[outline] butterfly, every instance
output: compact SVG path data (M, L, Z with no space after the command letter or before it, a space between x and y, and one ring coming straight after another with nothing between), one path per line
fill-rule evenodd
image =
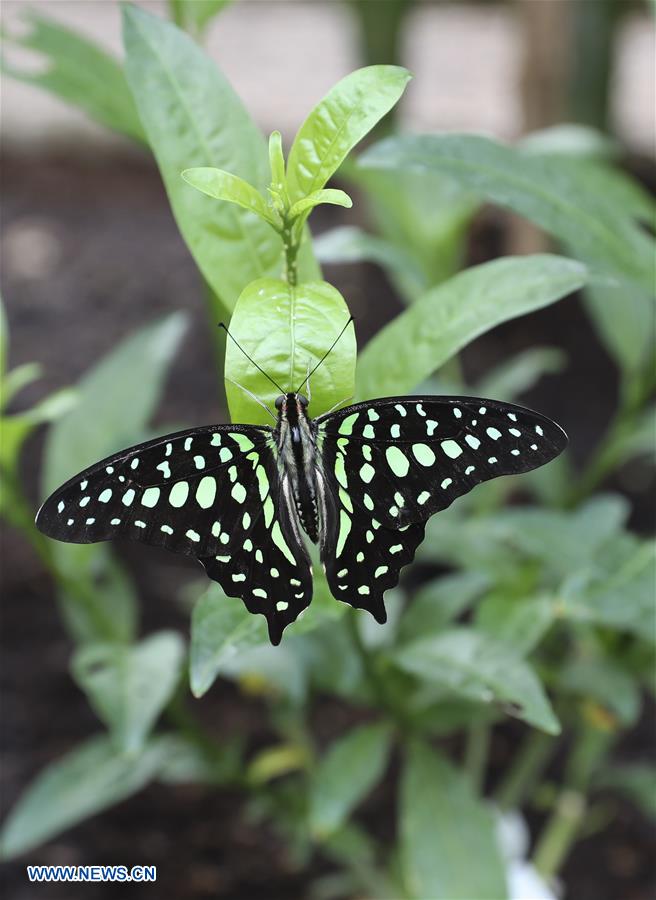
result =
M122 538L159 546L197 559L228 596L241 598L249 611L265 615L272 644L279 644L284 629L311 603L312 567L302 534L317 544L332 596L370 612L380 624L386 621L383 593L398 583L401 569L413 560L429 518L480 483L498 476L526 472L549 462L565 448L568 438L559 426L542 415L515 405L468 397L406 396L373 399L310 418L307 399L300 391L282 392L275 402L275 426L238 424L205 426L160 437L117 453L75 475L47 499L35 518L38 528L49 537L68 542L85 543Z

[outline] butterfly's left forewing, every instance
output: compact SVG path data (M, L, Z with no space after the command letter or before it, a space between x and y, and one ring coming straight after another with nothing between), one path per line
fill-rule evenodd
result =
M483 481L505 474L517 474L541 466L559 454L567 443L564 432L549 419L517 406L465 397L399 397L374 400L319 417L316 421L320 464L329 498L322 547L322 557L333 594L355 606L368 608L379 620L384 620L383 591L397 583L401 568L411 561L423 537L425 520Z

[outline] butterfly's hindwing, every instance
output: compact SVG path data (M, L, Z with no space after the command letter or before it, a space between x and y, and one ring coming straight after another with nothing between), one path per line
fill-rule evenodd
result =
M384 526L368 512L352 504L347 493L342 489L328 473L326 480L326 490L332 492L333 501L326 504L327 511L320 549L328 583L334 597L355 607L368 610L380 624L387 620L383 597L384 592L398 584L401 569L412 561L416 550L424 536L424 523L420 522L393 529Z
M324 466L333 473L351 502L388 527L402 527L407 524L426 520L480 483L501 475L522 473L541 466L559 454L567 443L564 432L549 419L518 406L473 398L400 397L376 400L347 408L317 419L320 444Z
M236 536L234 546L228 545L227 551L200 560L210 578L218 582L228 596L240 596L250 612L262 614L266 616L271 643L278 645L283 631L309 604L312 597L312 574L311 563L298 529L297 522L274 461L266 465L269 490L263 497L263 514L252 523L249 531Z

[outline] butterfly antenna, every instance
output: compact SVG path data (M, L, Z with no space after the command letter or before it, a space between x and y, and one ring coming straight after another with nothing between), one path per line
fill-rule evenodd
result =
M218 327L223 329L229 337L257 370L262 374L276 387L280 394L284 394L286 393L275 380L268 375L252 358L242 347L229 331L225 324L221 322Z
M351 315L329 348L320 360L308 374L295 393L299 393L300 391L309 380L314 373L321 365L332 351L335 346L349 325L354 321Z

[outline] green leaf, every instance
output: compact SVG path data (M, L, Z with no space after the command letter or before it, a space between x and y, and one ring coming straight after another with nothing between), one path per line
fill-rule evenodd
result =
M559 157L557 165L560 169L569 173L569 178L575 180L578 185L582 185L589 195L595 194L603 183L603 195L596 199L603 204L604 214L612 216L614 210L616 215L647 224L653 223L656 218L656 201L652 193L638 181L620 168L599 160L568 158Z
M197 36L201 37L215 16L221 12L232 0L169 0L169 6L172 17L177 25L184 28Z
M107 735L93 738L46 767L28 787L5 821L0 838L0 855L6 859L16 856L40 845L69 828L136 793L152 780L168 755L166 739L153 740L140 753L128 755L119 753Z
M573 158L606 160L618 155L619 149L617 142L602 132L588 126L571 123L567 123L548 127L532 132L521 139L519 145L524 153L542 156L561 156Z
M323 627L302 636L294 641L295 650L303 660L313 687L317 692L344 697L351 703L358 698L367 703L371 698L366 683L366 678L361 657L356 650L348 624L344 620L336 622L325 623ZM332 604L333 608L343 608L344 604L338 603L333 599Z
M619 533L628 515L628 504L622 496L608 494L596 496L572 513L536 508L507 509L496 513L493 520L488 522L488 532L491 537L507 543L527 556L541 561L552 576L565 577L599 559L601 551L610 539Z
M467 779L445 759L426 745L417 743L411 746L402 776L399 817L400 843L405 881L412 897L422 900L442 898L452 900L502 900L508 896L504 868L497 845L492 814L475 795Z
M227 597L217 585L211 585L199 600L193 610L191 624L190 667L190 683L192 692L197 698L204 695L227 662L248 648L263 644L267 641L267 630L264 618L248 613L240 599Z
M610 658L600 656L596 657L583 657L568 661L557 674L558 689L565 693L572 693L581 697L593 699L604 706L618 718L623 727L629 727L634 724L640 712L641 704L640 689L638 683L625 671Z
M415 298L427 287L425 279L420 267L406 251L384 239L370 235L355 226L340 226L323 233L314 239L314 249L318 259L323 263L338 264L357 262L373 262L384 268L397 281L406 285L405 294Z
M268 641L251 648L243 647L238 654L223 660L220 669L221 675L239 680L248 693L278 698L282 695L298 705L307 698L307 682L305 668L298 654L294 653L290 642L285 642L282 646L273 647Z
M306 692L305 670L310 662L302 652L297 652L299 638L294 639L294 653L290 653L287 644L292 636L304 636L323 625L329 624L344 615L346 605L337 603L331 595L322 570L313 573L314 593L312 603L285 632L286 645L272 650L264 618L249 612L240 600L227 597L217 585L211 585L197 602L192 615L190 657L190 686L195 696L200 697L208 690L219 675L249 675L249 670L272 679L274 688L284 691L295 701L300 701ZM291 684L294 678L299 678L298 684Z
M187 784L194 783L218 785L240 783L242 776L242 753L243 739L239 737L230 737L222 740L219 745L213 742L209 745L202 743L192 737L188 738L178 735L168 737L167 756L158 773L158 781L167 784Z
M289 212L289 216L293 219L321 204L329 204L338 205L347 208L351 208L353 204L352 199L344 191L335 189L323 189L314 192L294 203Z
M656 766L648 762L614 766L599 775L595 782L598 786L615 789L626 795L640 810L651 819L656 821Z
M600 338L620 368L630 374L647 363L656 338L656 330L653 312L653 288L645 290L610 287L599 284L590 284L584 293L584 302ZM628 218L639 222L650 223L656 222L656 207L653 197L636 182L621 171L608 165L579 164L574 160L561 160L561 167L567 166L578 183L583 183L591 193L601 190L603 184L603 197L611 219L616 218L619 212Z
M340 871L336 876L327 876L320 881L314 881L315 893L326 898L345 896L360 896L373 897L377 900L407 900L407 895L399 882L396 872L391 873L389 864L384 871L376 864L380 853L376 842L365 829L353 822L349 822L321 842L322 856L327 856L339 865Z
M0 369L0 409L3 409L10 402L12 398L28 385L39 379L42 374L42 368L40 364L36 363L26 363L15 368L5 374L4 369Z
M527 218L572 248L578 257L596 269L641 290L652 293L654 280L654 241L640 229L630 210L619 208L605 197L605 180L597 165L583 176L579 174L585 163L545 157L535 157L481 136L452 134L411 136L386 139L361 155L359 164L367 168L442 172L458 180L461 185Z
M25 440L39 425L51 423L64 416L77 405L78 395L74 390L65 388L50 395L30 409L14 415L4 416L0 419L2 426L2 440L0 444L0 465L13 472L18 464L19 455ZM20 370L14 370L10 375Z
M557 600L552 595L524 596L512 596L501 586L497 591L485 598L476 610L475 624L478 629L511 646L518 656L524 657L540 642L558 616Z
M276 221L271 211L267 206L263 196L251 185L242 179L225 171L209 167L190 168L182 172L182 178L193 187L205 194L216 199L234 203L257 214L261 218L276 228Z
M510 645L467 627L455 627L432 637L418 640L404 646L393 654L392 659L401 669L438 688L441 693L452 693L478 702L510 704L512 714L549 733L558 734L560 727L541 685L531 668L524 662Z
M442 173L429 171L366 170L356 166L349 166L348 175L360 189L365 191L372 217L380 234L400 252L410 258L421 274L419 284L407 279L401 270L388 268L393 281L407 303L413 301L427 290L449 278L464 266L468 233L473 217L482 204L479 197Z
M475 394L482 397L493 397L498 400L512 401L532 388L544 376L562 371L566 362L565 354L559 349L554 347L534 347L523 351L507 359L485 375L477 384Z
M308 750L302 743L286 743L268 747L257 755L248 765L247 778L252 785L260 785L286 774L305 769L308 763Z
M2 59L1 68L4 73L24 83L39 87L83 110L99 123L139 141L145 141L143 130L121 66L116 60L93 42L62 25L29 10L24 16L28 30L17 36L2 34L6 42L42 54L47 64L41 71L20 68Z
M349 312L344 300L337 290L326 282L307 282L294 287L285 282L272 279L262 279L249 284L240 296L230 323L231 333L249 355L285 391L297 389L328 349L348 320ZM227 343L225 365L226 389L231 416L234 422L270 423L270 417L254 400L232 382L236 382L272 407L279 392L234 343ZM349 326L325 360L311 378L311 415L315 417L340 402L353 396L356 346L354 329Z
M626 290L600 285L589 285L584 294L584 302L598 335L621 370L632 374L644 365L654 344L655 331L652 299L648 293L635 290Z
M49 544L51 552L50 567L58 588L58 600L63 621L75 643L107 641L112 642L127 643L134 639L138 613L136 588L125 569L112 554L112 549L108 544L80 545Z
M404 393L412 390L445 362L474 339L502 322L544 307L580 288L586 282L586 268L573 260L550 255L537 255L528 257L504 258L468 269L428 292L378 333L359 356L357 375L357 394L360 399Z
M639 417L634 427L620 439L619 445L621 460L625 462L637 457L650 459L652 462L656 462L656 405L645 410Z
M310 790L310 828L319 839L324 839L344 825L355 807L363 800L382 776L386 767L391 743L390 728L382 723L355 728L332 744L321 760L313 775Z
M285 163L282 145L282 139L279 131L275 131L270 134L269 141L269 161L271 177L271 188L278 193L286 192L286 182Z
M128 753L140 750L159 715L175 690L180 674L184 652L184 643L175 631L157 633L133 646L110 644L89 644L77 651L72 660L72 674L78 685L87 695L90 703L101 719L111 730L120 750Z
M617 539L605 546L603 557L596 562L601 570L590 578L573 576L561 590L559 613L563 618L598 624L617 630L632 633L652 643L656 640L656 609L654 605L654 586L656 579L656 563L655 548L652 543L640 543L626 536L624 540Z
M174 26L155 17L139 7L125 5L123 9L127 76L151 147L157 160L178 227L203 275L219 300L219 306L212 311L216 320L233 307L242 289L252 280L265 275L277 275L281 267L282 241L267 224L252 213L230 204L219 204L190 188L179 176L182 171L194 166L215 167L232 173L264 192L268 183L268 161L264 139L227 80L194 41ZM302 258L301 277L318 277L309 248Z
M294 202L322 188L337 170L350 151L399 100L411 75L405 69L394 66L370 66L353 72L337 83L311 112L297 133L288 158L287 174L290 199Z
M186 316L175 312L155 324L143 328L125 339L89 371L76 386L77 404L50 429L46 446L42 493L47 495L78 471L112 453L135 443L141 438L158 402L166 373L186 329Z
M440 631L453 619L470 606L490 584L489 578L480 572L471 571L448 575L435 579L420 588L410 602L400 624L399 639L402 643Z

